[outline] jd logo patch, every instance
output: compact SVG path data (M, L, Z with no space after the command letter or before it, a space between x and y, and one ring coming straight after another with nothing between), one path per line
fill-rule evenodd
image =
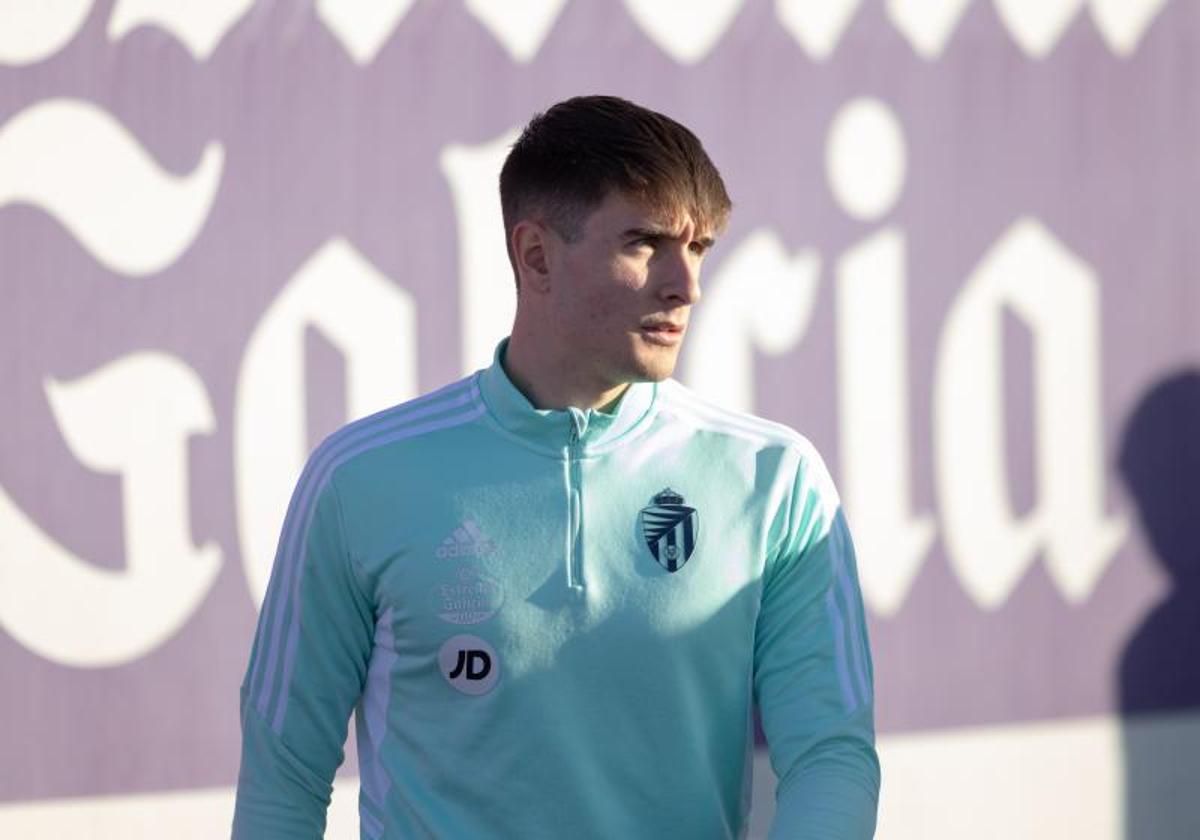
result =
M683 497L668 487L654 496L653 503L640 511L639 517L643 537L654 559L669 572L677 572L692 556L699 534L699 517L696 509L684 505Z
M445 640L439 652L438 659L441 672L448 683L461 693L477 696L485 694L493 688L499 677L499 663L495 650L484 640L474 635L460 634Z

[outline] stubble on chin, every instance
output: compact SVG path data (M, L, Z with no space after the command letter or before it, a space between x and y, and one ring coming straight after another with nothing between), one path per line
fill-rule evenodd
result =
M642 360L639 366L639 378L635 381L658 382L668 379L673 375L678 363L679 351L653 354Z

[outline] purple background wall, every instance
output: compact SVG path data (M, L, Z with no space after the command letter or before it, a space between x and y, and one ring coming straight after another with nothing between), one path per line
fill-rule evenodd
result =
M42 27L62 36L40 53L17 33L20 11L0 10L0 130L0 390L8 407L0 431L0 487L12 506L0 521L0 722L0 801L232 784L237 764L237 695L258 605L242 556L235 433L251 339L296 273L331 240L342 241L414 305L412 383L396 382L395 400L458 377L463 369L464 210L456 204L443 156L448 146L485 147L554 101L581 92L615 92L669 113L696 130L725 176L737 209L707 271L753 309L775 306L773 288L721 266L757 233L768 230L787 252L816 256L810 319L782 349L755 351L747 382L755 412L796 426L818 444L842 485L847 429L892 418L848 418L840 410L839 259L882 230L903 237L903 259L880 282L902 279L909 508L934 526L914 577L896 603L871 609L881 733L1199 706L1196 433L1200 425L1200 262L1194 202L1200 191L1200 5L1182 0L1146 5L1146 28L1098 25L1101 3L1083 4L1057 29L1009 3L967 2L939 47L916 47L902 24L930 16L879 2L829 4L848 11L845 26L826 55L784 25L790 3L698 3L691 17L729 15L707 47L682 5L660 35L627 4L570 0L524 59L468 4L438 0L393 4L395 23L376 22L377 52L339 31L330 14L309 3L228 3L224 35L207 47L187 43L185 22L116 26L142 4L99 1ZM1096 402L1078 409L1097 423L1098 516L1124 524L1090 586L1066 593L1037 537L1016 586L986 605L964 580L945 541L949 503L937 472L951 446L935 415L949 327L980 265L1021 219L1032 219L1085 268L1097 296L1097 344L1080 349L1099 374ZM15 602L37 599L84 641L97 628L33 579L16 555L29 549L30 523L83 563L121 575L132 540L120 470L85 465L63 430L91 404L55 411L52 392L141 353L168 354L197 377L174 370L163 377L210 408L210 424L193 417L181 460L188 540L214 548L217 568L177 627L123 662L63 662L24 638ZM1014 517L1039 509L1038 380L1044 334L999 292L1004 478ZM830 125L850 102L882 104L903 133L904 175L894 200L874 214L850 214L830 183ZM305 440L310 446L349 415L350 364L319 324L302 332ZM198 181L215 171L213 196L176 216L195 219L195 231L158 205L171 178ZM148 185L81 180L75 172L134 172L141 154ZM155 386L150 367L135 367L115 395ZM690 355L679 373L685 381L707 379ZM221 144L220 166L203 169L209 143Z

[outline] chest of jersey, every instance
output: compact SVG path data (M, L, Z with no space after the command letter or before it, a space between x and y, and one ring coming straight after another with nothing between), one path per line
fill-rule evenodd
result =
M369 493L352 493L347 518L352 550L370 582L384 639L394 645L401 690L453 700L515 690L549 674L559 680L638 680L652 687L658 676L680 668L742 680L750 664L767 528L764 511L746 503L753 467L695 447L663 445L649 440L598 457L565 449L559 458L490 440L482 458L469 446L402 450L372 482Z

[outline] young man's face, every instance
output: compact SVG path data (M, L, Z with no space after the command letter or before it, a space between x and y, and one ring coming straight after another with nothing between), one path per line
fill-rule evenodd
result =
M581 238L572 243L558 242L550 304L566 361L580 372L593 378L597 384L608 388L632 381L657 381L670 377L675 367L692 308L700 297L700 268L705 254L714 241L712 231L698 229L689 212L681 210L671 216L651 211L614 189L585 220Z

